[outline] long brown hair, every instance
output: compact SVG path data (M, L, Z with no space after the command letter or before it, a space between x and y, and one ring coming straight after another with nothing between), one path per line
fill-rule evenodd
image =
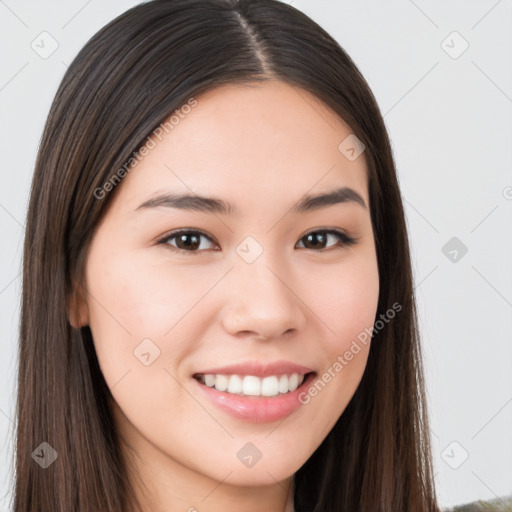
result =
M277 0L156 0L133 7L104 27L82 49L67 70L52 105L40 144L31 191L24 248L17 407L17 433L14 512L124 512L136 508L128 478L128 463L124 460L110 407L112 397L99 368L89 327L73 328L68 319L69 304L82 280L89 242L117 187L99 199L95 192L118 172L156 127L193 97L227 83L247 84L274 78L311 92L340 115L366 147L371 217L376 243L380 284L377 318L398 302L403 308L385 328L374 333L365 372L355 394L329 435L295 475L295 511L300 512L372 511L393 512L438 512L432 474L428 419L406 223L389 139L375 98L352 60L332 37L302 12ZM47 442L59 456L46 470L34 461L33 451L48 449Z

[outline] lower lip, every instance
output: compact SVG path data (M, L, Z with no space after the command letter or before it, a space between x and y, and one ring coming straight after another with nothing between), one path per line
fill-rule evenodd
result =
M220 408L238 419L259 423L272 422L280 420L291 414L303 405L299 400L299 396L302 392L306 391L315 377L315 372L309 374L300 386L294 391L278 396L271 397L253 396L243 396L219 391L214 388L209 387L195 379L193 379L199 387L200 391L216 405Z

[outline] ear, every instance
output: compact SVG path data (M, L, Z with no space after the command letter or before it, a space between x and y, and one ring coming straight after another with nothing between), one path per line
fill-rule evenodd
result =
M89 312L87 302L85 298L85 292L80 284L73 280L73 288L68 300L68 309L67 313L69 322L74 328L78 329L89 324Z

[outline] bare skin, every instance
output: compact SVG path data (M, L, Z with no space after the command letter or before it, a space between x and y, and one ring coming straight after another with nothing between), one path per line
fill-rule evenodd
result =
M351 400L364 371L370 344L364 346L312 399L279 422L252 422L229 415L204 396L192 375L204 369L249 361L286 360L312 368L320 377L349 349L357 335L374 324L379 292L379 278L370 210L364 153L352 162L337 148L352 130L312 94L277 81L269 81L261 86L226 85L197 98L197 104L123 180L93 238L86 261L86 297L72 312L73 325L90 325L101 369L115 399L114 410L118 430L134 452L133 486L147 512L191 512L282 512L290 507L292 477L324 439ZM188 211L164 206L138 208L143 202L167 192L210 196L234 203L241 215ZM348 186L360 195L366 207L351 200L300 213L290 211L305 194L319 194ZM157 242L181 227L204 232L195 249L188 249L175 238ZM150 365L143 364L133 351L147 338L161 351ZM236 453L250 441L263 455L251 468L242 463ZM249 236L258 243L249 249L263 251L249 264L236 249ZM324 230L340 230L357 240L350 246ZM307 246L306 234L324 233L324 237Z

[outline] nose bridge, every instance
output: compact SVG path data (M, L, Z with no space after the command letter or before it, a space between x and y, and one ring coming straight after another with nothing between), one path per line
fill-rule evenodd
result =
M285 264L280 256L269 248L265 247L250 236L236 248L237 255L234 259L234 268L230 278L230 303L224 320L226 328L233 334L240 331L250 331L268 338L279 336L289 330L300 327L299 323L301 319L299 301L292 291L293 287L292 283L288 283L289 279Z

